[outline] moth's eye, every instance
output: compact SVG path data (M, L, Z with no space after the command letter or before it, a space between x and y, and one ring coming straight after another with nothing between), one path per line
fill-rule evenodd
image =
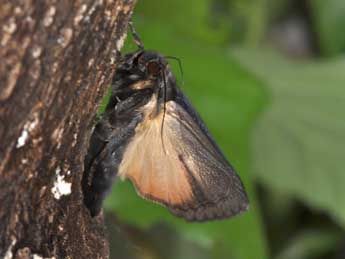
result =
M146 66L147 70L150 75L156 76L160 74L161 73L161 69L162 69L159 63L155 62L156 61L153 61L149 62Z

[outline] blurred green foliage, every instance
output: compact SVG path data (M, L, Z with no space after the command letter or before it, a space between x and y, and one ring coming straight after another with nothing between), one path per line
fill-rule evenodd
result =
M162 31L167 26L181 37L187 38L191 38L212 43L225 43L226 35L225 27L217 28L212 27L209 22L210 2L209 0L191 0L187 1L183 0L165 1L163 5L161 0L150 0L146 1L138 1L135 11L135 15L144 19L148 18L157 25L161 25ZM159 34L154 36L156 37L160 35Z
M332 231L325 231L311 230L309 231L305 231L299 234L287 244L285 245L286 247L277 255L276 259L280 259L313 258L317 258L321 254L325 252L332 251L337 244L339 244L340 240L339 236Z
M255 184L259 182L272 197L268 201L268 213L283 220L289 220L288 215L296 198L314 210L324 211L343 227L345 222L345 207L343 203L345 176L342 164L345 159L343 150L345 145L345 122L343 114L345 110L345 61L342 57L325 60L295 61L262 47L261 43L274 22L287 15L286 11L292 9L290 0L212 0L170 0L164 1L148 0L138 2L134 15L134 24L146 47L170 56L181 58L184 72L184 84L181 86L181 74L176 63L171 64L181 87L205 121L215 139L239 173L249 194L251 207L249 211L234 219L211 223L191 224L172 216L167 209L139 198L130 182L117 183L106 203L106 208L116 213L120 220L147 231L160 222L166 222L181 235L181 240L189 240L209 251L213 258L258 259L269 257L263 223L259 211L258 198L255 191ZM342 31L345 24L345 6L342 0L320 1L307 1L311 15L311 28L320 49L318 54L325 57L343 53L345 48L345 37ZM280 245L281 251L275 254L277 259L297 259L314 258L339 245L339 234L328 228L301 230L285 243ZM183 250L174 252L174 259L199 257L181 241L177 245ZM129 38L123 52L136 50L135 43ZM243 47L234 49L228 48L235 43ZM288 231L283 225L280 231Z
M282 192L287 192L298 197L312 206L321 210L327 210L345 227L345 205L342 201L345 196L345 190L342 186L345 182L344 166L345 156L344 150L345 142L345 121L344 117L345 105L345 59L333 60L329 62L312 62L298 63L290 62L278 55L271 52L259 51L251 51L247 50L236 51L238 59L261 80L265 82L268 88L270 96L270 104L267 110L261 118L254 132L253 147L254 170L258 177L266 184ZM261 64L265 59L265 66Z
M319 44L322 51L326 56L339 54L340 53L344 53L345 49L345 35L344 31L345 21L345 1L341 0L329 0L327 1L319 0L312 1L313 19L315 22L315 31L317 34L319 40Z

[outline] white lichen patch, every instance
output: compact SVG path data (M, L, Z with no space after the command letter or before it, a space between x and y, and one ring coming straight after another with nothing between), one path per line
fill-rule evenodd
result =
M38 124L38 116L35 116L34 120L30 121L29 121L25 124L21 133L18 139L17 140L16 148L20 148L24 146L26 144L28 137L29 139L30 132L31 132L35 129Z
M73 141L71 146L74 147L77 143L78 138L78 134L76 133L74 133L73 136Z
M51 6L46 13L43 19L43 25L47 27L51 25L53 23L55 14L56 14L56 8L53 6Z
M106 18L110 18L113 14L112 14L111 10L105 10L105 12Z
M58 39L57 42L64 47L66 47L70 42L72 38L73 34L73 30L70 28L65 28L61 30L61 35Z
M88 67L90 67L94 64L94 60L92 57L88 62Z
M56 73L57 69L58 71L59 66L58 62L54 62L52 66L51 67L51 71L52 73Z
M87 5L85 4L83 4L78 10L76 15L74 19L74 25L77 26L82 19L83 19L85 11L87 10Z
M29 14L28 16L26 16L24 21L29 24L31 24L35 21L34 20Z
M32 49L31 53L34 58L38 58L41 54L42 52L42 48L39 46L34 46Z
M62 225L59 225L58 228L60 232L61 230L61 233L64 229Z
M28 131L24 128L19 138L18 137L16 148L20 148L24 146L29 136L29 135Z
M19 7L15 7L14 12L16 15L19 15L23 13L22 9Z
M12 259L13 257L13 255L12 250L17 241L16 238L13 238L11 243L6 252L4 256L4 259Z
M55 129L52 134L52 139L56 141L57 143L57 148L59 149L61 146L61 142L64 130L64 128L63 127L59 127Z
M88 18L89 17L93 14L95 10L98 5L97 1L96 3L95 1L94 3L89 10L87 14Z
M90 22L90 19L92 18L90 18L94 12L98 4L95 0L93 4L91 7L90 7L84 19L85 22Z
M1 43L2 46L5 46L11 38L11 35L16 31L17 27L15 20L13 17L9 19L8 23L6 23L0 27L0 31L2 31Z
M43 257L37 254L33 254L32 257L34 259L56 259L56 257L55 256L47 258L48 257Z
M11 34L12 34L16 31L17 27L16 22L15 24L15 19L13 18L11 18L8 24L4 24L2 28L4 32Z
M24 158L21 160L22 165L23 164L27 164L28 163L28 159Z
M127 34L125 32L119 39L116 43L116 48L119 52L120 51L124 44Z
M64 180L65 176L60 174L61 173L61 169L58 167L55 172L56 174L56 182L55 180L54 185L51 190L51 191L53 194L55 199L59 200L63 195L68 195L71 193L71 189L72 183L69 183Z
M110 65L116 64L115 63L115 57L110 57Z

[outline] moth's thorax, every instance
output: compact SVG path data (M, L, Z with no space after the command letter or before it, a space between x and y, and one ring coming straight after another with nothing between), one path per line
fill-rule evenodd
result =
M133 90L140 90L150 87L152 85L152 81L148 79L143 79L145 80L139 80L129 85L129 89L130 88Z
M142 122L137 126L137 130L141 128L144 128L151 124L153 120L159 120L159 117L163 114L161 114L163 110L161 108L162 104L159 104L157 94L153 94L151 100L145 105L140 109L144 116Z

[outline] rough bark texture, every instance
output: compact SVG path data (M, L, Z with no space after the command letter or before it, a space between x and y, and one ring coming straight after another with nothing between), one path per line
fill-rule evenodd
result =
M35 0L9 0L0 4L0 243L0 258L39 258L43 257L68 258L107 258L109 254L107 238L103 226L102 217L92 219L83 204L81 185L84 157L86 153L96 111L101 100L109 86L116 66L117 52L121 48L126 35L127 25L136 0L81 0L77 1L63 0Z

